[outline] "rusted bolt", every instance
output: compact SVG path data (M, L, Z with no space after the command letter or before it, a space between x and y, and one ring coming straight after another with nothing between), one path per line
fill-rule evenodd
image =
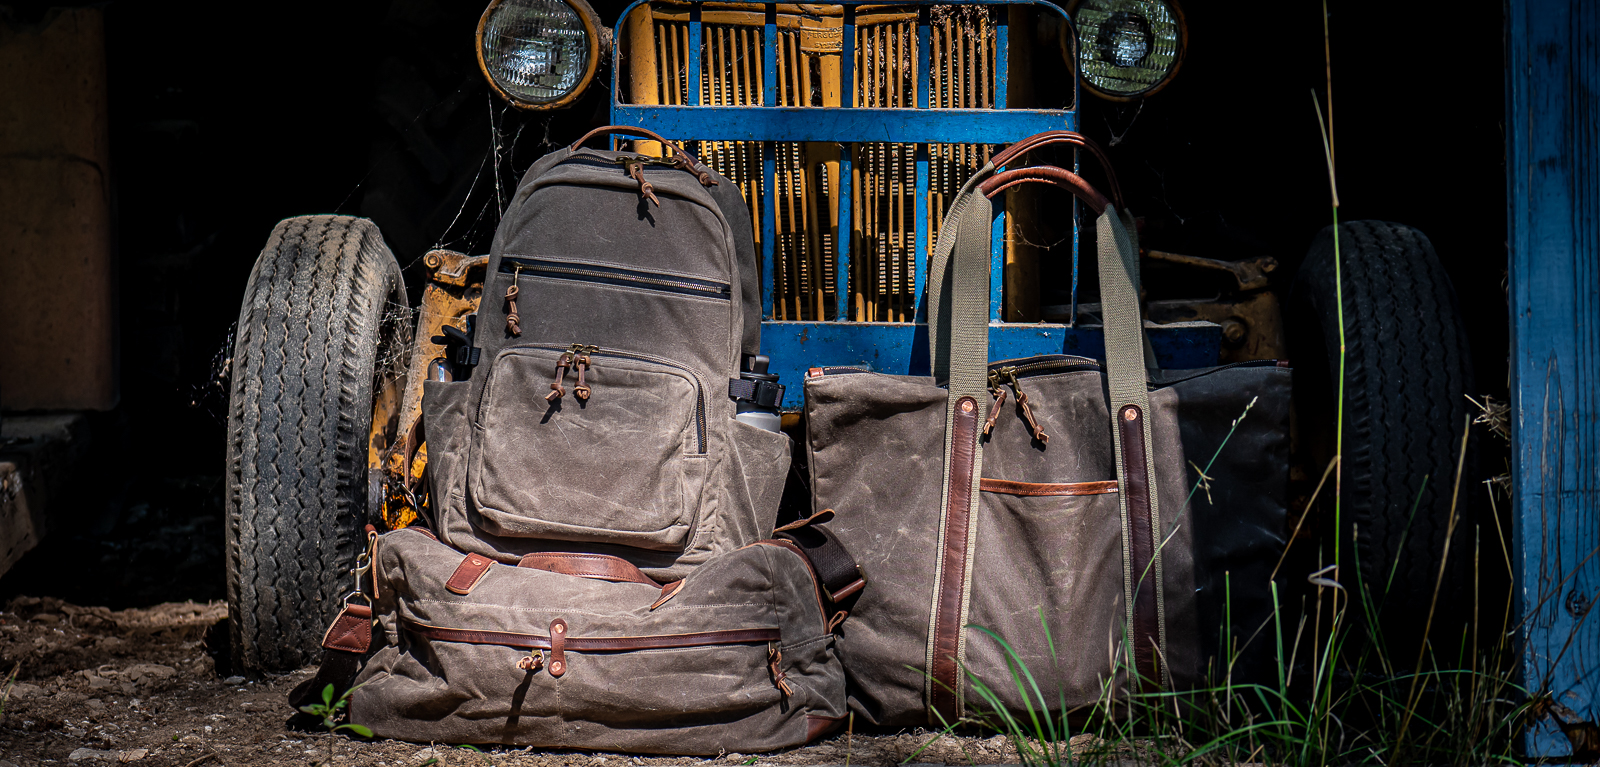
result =
M1248 331L1246 323L1238 318L1227 318L1222 324L1222 334L1225 341L1231 345L1238 345L1244 341Z
M1268 257L1263 259L1261 262L1261 268L1263 272L1269 273L1277 269L1278 263L1275 258Z
M425 265L431 269L437 269L440 265L440 260L436 255L428 254L425 259Z

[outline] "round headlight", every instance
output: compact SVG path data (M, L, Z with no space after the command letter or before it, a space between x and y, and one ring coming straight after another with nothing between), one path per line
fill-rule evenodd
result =
M1176 74L1183 56L1186 39L1186 28L1182 14L1175 1L1153 0L1079 0L1069 8L1077 27L1077 52L1079 71L1086 88L1097 95L1114 100L1126 100L1152 94L1167 84Z
M600 59L600 36L595 14L584 0L493 0L480 19L477 32L477 53L481 69L498 93L518 106L530 109L549 109L564 106L581 94L594 75Z

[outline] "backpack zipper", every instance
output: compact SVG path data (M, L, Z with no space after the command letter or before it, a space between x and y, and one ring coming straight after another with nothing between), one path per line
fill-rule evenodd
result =
M727 300L731 300L731 285L723 282L615 267L522 257L502 257L498 272L505 274L528 274L542 277L632 287L655 291Z
M547 401L553 402L566 392L559 387L559 381L564 377L569 365L574 365L580 357L585 362L579 369L580 380L579 384L585 391L581 399L588 399L590 387L582 379L583 369L593 367L592 357L596 356L638 360L681 371L693 382L696 396L695 416L696 420L697 454L706 455L706 408L702 381L694 370L679 363L652 355L622 351L604 351L594 345L572 344L565 347L553 345L523 345L510 348L508 352L523 350L536 350L561 352L557 369L557 383L552 384L552 392L546 396ZM482 422L484 404L489 401L494 381L492 374L479 403L477 421Z

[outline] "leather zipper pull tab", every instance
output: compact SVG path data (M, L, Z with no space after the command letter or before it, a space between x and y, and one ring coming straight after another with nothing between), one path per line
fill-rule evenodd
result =
M705 187L715 186L718 182L701 166L697 166L695 162L689 155L681 151L674 154L672 160L672 165L690 173Z
M554 380L551 384L551 392L545 395L546 402L554 403L565 395L566 391L562 385L563 380L573 361L573 354L569 351L563 353L558 360Z
M520 317L517 302L517 297L520 291L518 283L522 266L518 265L513 268L513 278L505 294L508 310L506 318L506 328L508 333L514 337L520 337L521 333L520 324Z
M576 356L575 363L577 375L577 384L574 390L575 396L580 400L586 402L592 392L586 381L585 374L591 363L590 352L591 354L595 347L586 347Z
M643 162L638 158L624 157L619 159L629 176L639 183L639 193L642 199L648 199L660 208L660 202L653 191L653 186L645 179L643 171Z
M1035 438L1042 444L1048 445L1049 435L1043 432L1036 420L1028 403L1028 395L1022 391L1019 381L1013 369L1009 371L1009 382L1016 395L1017 404Z
M993 401L991 409L982 432L983 436L987 437L995 425L1002 406L1006 400L1007 394L999 379L998 371L990 372L989 383L989 388Z

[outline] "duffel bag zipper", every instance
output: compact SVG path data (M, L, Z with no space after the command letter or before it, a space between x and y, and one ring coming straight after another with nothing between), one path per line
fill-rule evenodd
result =
M524 275L630 287L654 291L727 300L731 299L731 284L717 281L617 267L521 257L503 257L499 267L500 273L515 275L514 279Z
M551 386L552 391L544 396L547 401L553 403L565 394L562 382L568 370L576 367L579 380L573 394L585 402L593 393L585 378L585 371L594 366L593 356L636 360L671 368L683 372L693 383L696 398L695 413L696 422L697 454L706 454L706 412L703 383L693 369L673 361L652 355L623 351L603 351L598 346L575 343L565 347L553 345L527 345L514 347L506 351L536 350L561 352L557 362L555 379ZM495 378L491 375L479 403L478 422L482 421L484 404L489 401Z

